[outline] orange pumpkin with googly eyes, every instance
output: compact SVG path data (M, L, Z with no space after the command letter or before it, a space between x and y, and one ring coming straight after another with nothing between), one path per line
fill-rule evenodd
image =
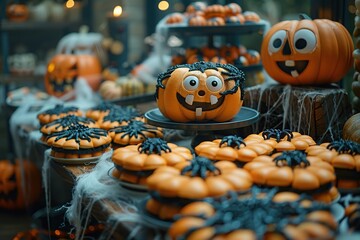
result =
M211 121L222 122L230 120L239 112L243 102L243 93L244 89L243 84L245 80L244 73L232 65L209 62L202 62L191 64L178 65L170 67L164 72L160 74L157 80L156 91L156 98L159 109L162 114L169 119L176 122L198 122Z
M354 48L351 36L345 27L337 22L326 19L318 19L312 20L307 17L302 15L300 20L284 21L277 23L268 31L263 40L261 50L261 57L264 68L271 77L282 84L301 85L325 84L337 82L343 77L353 65L353 59L352 55Z

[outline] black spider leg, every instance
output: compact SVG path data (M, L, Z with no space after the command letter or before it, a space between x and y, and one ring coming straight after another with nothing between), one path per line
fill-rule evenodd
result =
M304 152L296 150L292 151L285 151L281 153L282 154L278 156L273 159L274 163L275 161L276 166L280 166L279 163L285 161L289 167L294 167L299 166L306 167L310 165L310 162L306 159L306 155Z
M220 143L219 146L220 147L224 144L225 144L234 148L237 147L239 150L242 144L246 146L246 144L242 138L238 136L234 135L230 135L222 138Z
M192 171L191 172L191 177L198 176L204 179L207 177L207 171L209 171L217 175L221 174L221 173L220 169L215 166L213 161L210 160L204 157L197 156L189 163L191 164L187 166L182 169L181 174L184 175L188 172Z
M331 142L327 147L328 149L333 150L333 149L337 151L339 153L347 153L353 155L355 155L360 154L360 144L357 143L349 140L345 140L341 139L340 140Z
M166 141L159 138L147 138L145 141L138 146L138 151L141 153L145 153L150 154L155 153L161 155L161 153L162 151L167 152L171 152L171 150Z

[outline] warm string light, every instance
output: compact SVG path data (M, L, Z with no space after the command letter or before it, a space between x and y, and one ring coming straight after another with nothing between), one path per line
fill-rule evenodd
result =
M75 3L74 0L67 0L67 2L65 4L66 8L70 8L74 7Z
M118 5L114 7L113 11L113 15L114 17L118 17L121 16L121 15L123 11L122 7L119 5Z
M169 2L164 0L165 1L160 1L158 5L158 9L162 11L166 11L169 7Z

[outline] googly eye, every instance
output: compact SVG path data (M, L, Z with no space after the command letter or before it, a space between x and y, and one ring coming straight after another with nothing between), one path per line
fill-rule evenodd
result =
M218 91L222 88L223 84L222 80L215 76L211 76L206 79L206 85L209 90L213 92L217 92Z
M283 45L285 41L286 35L286 31L284 30L280 30L276 32L271 36L271 37L268 44L268 48L269 54L278 52L281 48Z
M189 91L192 91L197 89L199 85L199 79L197 77L193 76L189 76L184 79L183 84L184 88Z
M297 51L301 53L308 53L312 52L315 48L317 43L317 40L315 34L311 31L307 29L300 29L302 30L298 30L294 35L294 46Z

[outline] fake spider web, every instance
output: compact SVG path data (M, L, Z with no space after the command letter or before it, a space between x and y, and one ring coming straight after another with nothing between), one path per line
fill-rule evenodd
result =
M91 172L82 174L81 176L77 177L75 185L73 189L72 200L68 206L62 206L67 208L65 216L73 226L72 232L76 239L83 239L86 228L90 220L92 212L98 202L104 200L109 201L116 207L117 211L113 213L107 209L100 210L111 214L107 216L105 225L110 227L103 232L100 239L110 239L117 230L120 224L129 223L133 223L135 227L131 230L127 239L131 239L145 229L146 224L142 219L138 213L137 207L140 201L144 199L145 193L130 191L121 187L118 181L110 176L110 172L114 165L111 158L113 152L109 151L101 157L94 168ZM49 166L43 164L43 179L49 182L48 170ZM51 189L49 189L50 184L48 182L45 187L47 198L48 212L50 203L49 194ZM154 235L154 239L161 239L161 235L155 231Z
M258 133L268 128L289 129L306 135L310 135L317 143L328 142L341 138L342 134L342 129L345 122L351 115L351 106L346 91L334 85L326 87L299 87L288 85L284 85L268 83L251 87L245 90L244 106L252 108L256 110L260 113L259 120L250 127L242 129L242 134L247 135L253 133Z

